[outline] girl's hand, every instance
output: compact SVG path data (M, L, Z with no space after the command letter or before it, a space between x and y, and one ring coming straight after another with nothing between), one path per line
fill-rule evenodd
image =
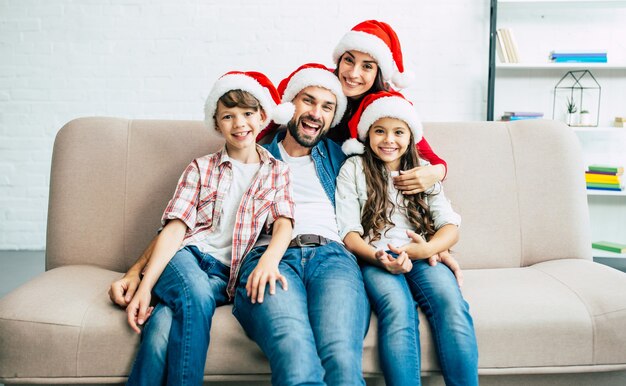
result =
M413 241L400 247L395 247L391 245L388 245L389 249L393 252L397 254L401 252L406 252L411 259L423 259L431 257L433 253L430 245L423 237L416 233L411 231L407 231L407 235Z
M431 187L436 183L442 180L446 169L441 165L427 165L425 166L419 166L406 171L400 171L400 175L393 178L395 187L406 195L413 195L425 191Z
M387 271L393 274L400 274L407 273L411 271L413 265L406 252L399 252L397 259L382 250L378 250L375 254L376 258Z
M150 291L144 291L140 287L126 308L127 316L127 320L130 326L136 333L140 334L141 332L139 326L144 324L150 316L154 307L150 307L151 295Z
M275 294L276 288L276 280L281 283L283 290L288 291L288 286L286 278L279 272L278 264L271 262L267 262L265 259L261 258L254 270L250 274L246 286L246 294L250 297L253 304L257 302L262 303L264 299L265 286L269 283L269 291L270 295Z

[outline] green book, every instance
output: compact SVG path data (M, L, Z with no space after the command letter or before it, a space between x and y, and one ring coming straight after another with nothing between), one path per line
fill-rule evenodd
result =
M586 185L589 188L608 188L621 189L621 185L617 183L613 184L614 183L595 183L587 182Z
M592 243L592 248L618 253L626 253L626 244L623 244L605 241L598 241Z
M623 173L623 167L621 166L600 165L599 165L591 165L588 167L589 171L604 172L615 173L619 174Z

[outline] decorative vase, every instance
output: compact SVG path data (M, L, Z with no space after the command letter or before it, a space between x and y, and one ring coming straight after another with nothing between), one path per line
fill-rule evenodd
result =
M580 122L579 120L580 125L585 126L590 126L591 124L591 118L590 113L581 113L579 118Z
M572 126L576 124L576 114L572 113L567 113L566 116L566 123L570 126Z

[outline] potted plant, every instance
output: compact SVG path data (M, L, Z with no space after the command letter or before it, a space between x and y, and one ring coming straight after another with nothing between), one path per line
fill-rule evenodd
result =
M578 110L574 100L569 98L567 98L567 104L566 106L567 108L566 123L571 126L575 124L575 114Z
M580 125L585 126L590 126L591 124L591 117L589 111L581 108L579 120Z

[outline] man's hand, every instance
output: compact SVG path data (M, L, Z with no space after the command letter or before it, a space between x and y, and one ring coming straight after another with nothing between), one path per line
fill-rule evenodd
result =
M413 266L412 262L409 258L407 254L403 251L399 253L397 259L382 250L378 250L375 254L376 258L387 271L393 274L402 274L410 272Z
M141 281L138 273L129 272L120 279L112 283L108 291L108 294L112 302L122 307L127 307L134 295Z
M440 262L448 266L455 276L459 287L462 287L464 279L462 270L457 260L447 251L444 251L429 258L429 265L434 266Z
M393 178L395 187L405 195L413 195L425 191L431 187L437 182L442 180L446 169L441 165L427 165L425 166L419 166L406 171L400 171L400 175Z
M136 333L140 334L141 332L139 326L144 324L150 316L153 310L153 306L150 306L151 295L150 291L143 291L140 289L131 300L126 309L127 315L127 320L130 326Z
M278 264L266 260L262 257L255 268L250 274L246 286L246 294L250 297L253 304L257 302L262 303L264 299L264 294L266 285L269 284L269 291L270 295L274 295L276 290L276 280L281 283L283 290L288 291L288 286L286 278L279 272Z

